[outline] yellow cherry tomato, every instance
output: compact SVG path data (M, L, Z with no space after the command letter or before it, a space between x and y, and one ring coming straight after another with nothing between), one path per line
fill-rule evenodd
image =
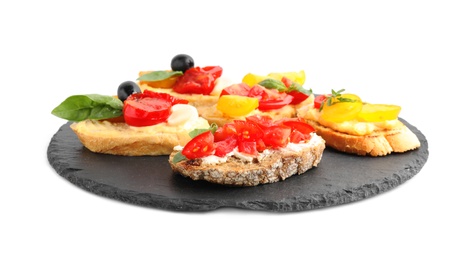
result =
M338 123L342 122L356 119L362 108L363 104L359 96L352 94L343 94L338 97L334 97L331 101L331 106L326 103L323 105L320 116L324 120Z
M217 109L226 115L233 117L244 116L248 114L257 108L259 104L257 98L253 98L249 97L234 95L224 95L219 98L217 105Z
M179 76L174 76L163 80L155 81L139 81L139 85L147 85L153 88L172 88L172 87L175 83L177 80ZM139 77L145 74L152 72L153 71L143 71L139 72Z
M249 73L244 76L242 80L242 82L246 83L249 86L253 86L258 83L268 78L276 79L277 80L281 80L283 76L288 78L293 81L301 85L305 83L306 76L304 71L302 70L298 72L284 72L280 73L276 72L270 73L266 76L253 74L254 73Z
M357 117L359 121L372 122L378 122L397 119L399 114L401 110L401 107L396 105L377 104L373 104L365 103Z

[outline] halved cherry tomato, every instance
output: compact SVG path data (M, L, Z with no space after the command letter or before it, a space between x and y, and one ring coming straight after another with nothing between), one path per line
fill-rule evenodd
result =
M362 108L358 115L358 120L368 122L378 122L397 119L399 114L401 110L401 107L396 105L380 104L374 104L367 103L363 104Z
M198 94L209 95L215 87L215 80L221 76L223 69L219 66L209 66L205 67L194 67L189 69L185 71L184 75L180 76L177 80L173 86L173 90L178 93L185 94Z
M332 100L331 105L325 104L322 109L320 116L324 120L332 122L342 122L351 120L355 119L362 109L363 105L362 101L361 101L360 97L354 94L341 94L340 97L334 97Z
M223 95L231 95L248 96L248 95L250 88L246 83L241 83L239 84L234 84L224 88L221 93L221 97Z
M265 144L266 145L274 148L285 147L289 142L289 137L291 133L291 128L287 126L280 125L278 126L272 126L265 129L264 128L264 133L263 140Z
M200 134L195 137L187 143L184 147L182 151L182 153L185 157L189 159L193 159L205 157L211 155L212 155L215 150L214 143L214 137L211 131L207 131L205 132Z
M123 113L125 122L129 125L137 127L154 125L160 123L165 122L171 113L171 108L173 104L171 99L160 95L156 96L148 91L145 91L145 93L135 93L131 95L125 100L123 108Z
M232 95L224 95L219 97L216 108L224 114L228 116L233 117L243 116L247 115L254 110L259 106L259 102L257 98L248 97L244 96Z
M214 154L217 156L222 157L224 156L233 150L234 150L234 148L238 146L238 141L236 135L235 136L231 136L221 141L219 141L215 142L215 150Z

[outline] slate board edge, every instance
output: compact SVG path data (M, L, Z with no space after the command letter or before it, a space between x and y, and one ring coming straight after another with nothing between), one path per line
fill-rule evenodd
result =
M415 176L422 168L426 162L429 153L427 148L423 156L423 163L416 166L412 165L399 172L394 174L391 178L384 178L381 182L348 189L323 195L319 194L309 197L286 198L282 201L272 202L274 201L246 201L235 204L226 201L181 199L173 199L154 194L140 193L133 191L116 188L116 193L113 187L82 178L74 178L72 172L79 170L77 169L68 169L51 158L51 151L53 146L54 138L58 133L56 133L51 140L48 149L48 158L49 162L59 175L63 177L75 185L85 190L98 195L104 197L135 205L174 211L209 211L221 208L236 208L261 211L282 212L293 212L304 211L346 204L375 196L398 186ZM428 146L426 139L422 138L422 146Z

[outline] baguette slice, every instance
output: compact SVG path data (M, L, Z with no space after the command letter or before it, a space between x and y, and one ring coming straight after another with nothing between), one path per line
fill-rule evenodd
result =
M306 120L307 123L314 127L316 131L326 142L327 146L343 152L355 154L363 156L383 156L393 153L391 152L401 153L416 149L420 146L420 142L417 137L407 126L403 125L398 128L385 130L375 131L372 134L359 136L342 133L321 125L317 122L312 120Z
M203 180L208 182L230 186L256 186L262 184L272 183L284 180L296 174L299 175L316 166L320 163L325 146L325 141L318 135L312 133L312 137L308 143L297 146L297 149L292 149L286 148L278 150L271 150L262 154L257 158L252 161L248 161L235 155L227 157L227 161L215 164L211 163L207 163L202 159L186 160L175 163L171 162L178 151L174 151L169 158L169 162L173 171L178 173L193 180Z
M169 155L177 145L184 145L191 140L188 132L198 128L209 128L209 123L204 119L199 117L195 109L188 105L177 104L173 108L173 113L168 119L168 123L162 123L150 126L140 127L130 126L123 122L115 122L108 120L86 120L72 123L70 127L75 133L83 145L92 152L116 155L133 156L146 156Z
M297 106L297 116L303 119L315 129L317 134L321 136L326 142L327 146L342 152L360 155L361 156L385 156L392 153L401 153L416 149L420 147L420 142L416 135L405 125L401 121L397 119L386 122L385 127L379 127L373 123L369 123L358 125L351 121L346 124L336 128L331 128L320 123L319 116L319 112L313 106L314 95L311 95L305 102Z

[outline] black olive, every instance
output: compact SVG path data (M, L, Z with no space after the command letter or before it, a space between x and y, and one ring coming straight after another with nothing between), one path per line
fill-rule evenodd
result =
M121 83L118 88L117 93L118 98L123 102L132 94L135 93L141 93L141 90L137 84L138 83L136 83L132 81L126 81L122 83Z
M186 54L178 54L172 59L171 64L171 69L174 71L180 71L184 72L189 69L194 67L194 61L192 57Z

